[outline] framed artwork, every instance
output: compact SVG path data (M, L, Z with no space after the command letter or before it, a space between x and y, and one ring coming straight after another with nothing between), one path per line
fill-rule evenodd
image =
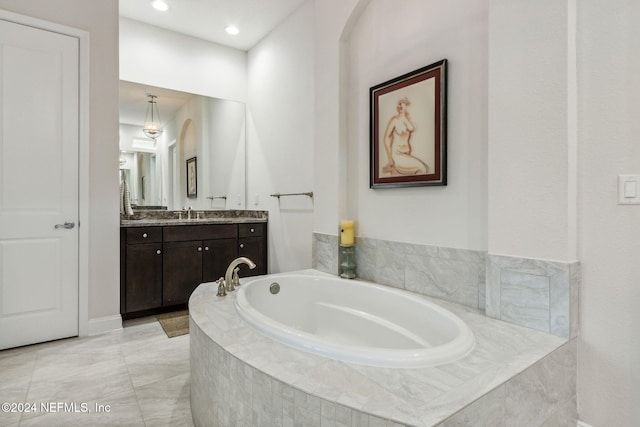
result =
M187 185L187 197L192 198L197 197L197 157L192 157L186 161Z
M446 130L447 126L447 59L435 63L403 75L370 88L370 188L385 188L419 186L444 186L447 182Z

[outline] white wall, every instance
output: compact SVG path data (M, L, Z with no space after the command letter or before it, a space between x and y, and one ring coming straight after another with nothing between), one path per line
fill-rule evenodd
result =
M638 77L640 70L640 2L617 0L605 2L594 0L579 0L578 5L579 129L580 189L579 205L580 219L580 259L582 267L581 306L581 329L578 358L578 407L580 418L595 427L640 425L640 257L640 206L617 206L616 178L618 174L640 174L640 84Z
M311 267L311 244L314 201L304 196L273 198L269 194L313 191L314 111L313 13L313 4L309 0L248 53L248 118L247 209L269 210L269 268L271 273Z
M90 176L88 208L90 217L89 232L89 303L88 312L91 319L119 314L119 203L118 170L116 166L118 161L118 7L117 0L90 2L82 0L61 0L54 2L47 0L14 1L10 0L0 0L0 8L17 13L84 30L90 33L90 148Z
M207 208L206 192L208 172L204 166L205 151L208 131L204 118L204 101L202 97L192 97L176 114L171 123L170 140L176 139L178 148L178 177L177 182L179 193L182 197L176 201L174 208L179 209L191 207L195 210ZM196 171L197 175L196 182L197 197L188 198L186 193L187 183L186 178L187 174L186 161L192 157L196 157Z
M314 134L313 162L315 210L313 220L313 231L326 234L337 235L340 217L347 217L346 195L347 171L346 105L341 97L346 97L346 49L343 45L342 34L350 29L362 10L370 0L356 0L334 1L314 0L314 23L315 39L313 48L315 77Z
M487 186L487 2L460 0L443 2L439 0L405 0L400 8L395 1L371 1L352 28L347 45L348 88L347 181L347 215L356 220L357 235L380 239L486 251ZM448 186L398 189L369 189L369 146L369 88L445 58L448 59Z
M204 145L209 151L203 155L207 156L210 167L208 169L209 176L204 178L209 185L205 188L204 198L226 196L228 199L207 199L207 209L244 209L245 205L246 147L246 109L243 103L213 98L207 98L205 102L207 130L208 136Z
M562 261L574 261L576 256L576 238L572 230L576 224L575 201L576 186L575 177L575 147L568 137L574 124L569 121L573 102L568 71L571 66L570 60L569 19L574 19L570 14L567 0L544 0L533 2L522 0L491 0L490 8L489 69L489 209L488 233L490 253Z
M640 144L636 143L640 130L638 69L640 3L621 0L606 3L597 0L532 2L508 0L489 1L489 167L488 250L506 255L568 261L578 258L582 272L580 295L581 331L578 356L578 407L580 419L595 427L640 425L640 334L636 333L640 320L640 265L637 258L640 251L640 207L616 205L616 175L640 173ZM342 172L345 150L340 144L344 119L341 98L350 87L341 80L341 59L343 29L352 27L369 1L315 1L316 49L316 165L324 166L315 170L317 197L313 231L336 235L336 222L345 209L347 174ZM402 7L401 16L410 21L419 9ZM412 50L396 47L399 57L412 57ZM356 115L354 119L362 130L369 118ZM387 6L391 1L371 0L375 8ZM375 37L380 25L361 38ZM369 161L361 158L356 167L362 167ZM405 31L397 24L396 31Z
M640 335L635 332L640 322L639 303L640 206L617 206L616 180L618 174L640 174L640 147L636 138L640 131L638 99L640 88L636 78L640 65L637 55L640 33L636 24L640 15L640 4L620 0L616 2L547 0L543 2L492 0L490 9L489 250L493 253L565 261L580 260L582 276L580 292L580 329L578 355L578 413L580 419L593 426L635 426L640 424Z
M246 102L247 92L247 75L246 52L217 44L125 18L120 18L120 79L207 96Z

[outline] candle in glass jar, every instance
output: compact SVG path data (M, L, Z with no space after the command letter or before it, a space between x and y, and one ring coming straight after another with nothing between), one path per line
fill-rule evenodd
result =
M354 245L354 220L342 220L340 224L340 230L341 228L340 237L340 245Z

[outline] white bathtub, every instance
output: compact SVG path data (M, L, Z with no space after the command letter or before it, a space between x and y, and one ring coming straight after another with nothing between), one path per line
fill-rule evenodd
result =
M463 357L473 349L475 340L472 331L459 317L447 310L417 295L368 282L341 279L334 276L319 276L295 274L283 274L262 277L248 281L237 290L236 308L241 317L258 330L276 340L293 347L334 359L361 364L385 367L425 367L448 363ZM275 295L270 292L270 285L277 283L280 289Z

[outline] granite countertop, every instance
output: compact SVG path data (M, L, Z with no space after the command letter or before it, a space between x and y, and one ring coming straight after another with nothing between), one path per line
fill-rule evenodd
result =
M214 283L203 283L193 292L189 302L191 320L216 343L232 355L258 370L306 393L380 417L407 425L430 426L442 421L526 369L565 343L564 339L548 334L486 317L480 310L419 295L448 309L465 321L472 329L476 339L475 348L469 355L455 362L429 368L378 368L333 360L286 346L260 333L243 320L237 313L234 305L235 292L223 297L216 296L217 289ZM329 275L315 270L305 270L297 273L313 275Z
M268 222L268 211L220 210L214 211L200 210L191 210L191 219L186 218L188 214L186 211L141 211L135 212L133 216L121 215L120 222L121 227L167 226L168 225L196 225L219 224L254 223Z
M218 224L254 223L265 222L269 221L265 218L256 218L239 217L235 218L214 218L188 219L143 219L121 220L121 227L132 227L155 226L178 225L195 225Z

